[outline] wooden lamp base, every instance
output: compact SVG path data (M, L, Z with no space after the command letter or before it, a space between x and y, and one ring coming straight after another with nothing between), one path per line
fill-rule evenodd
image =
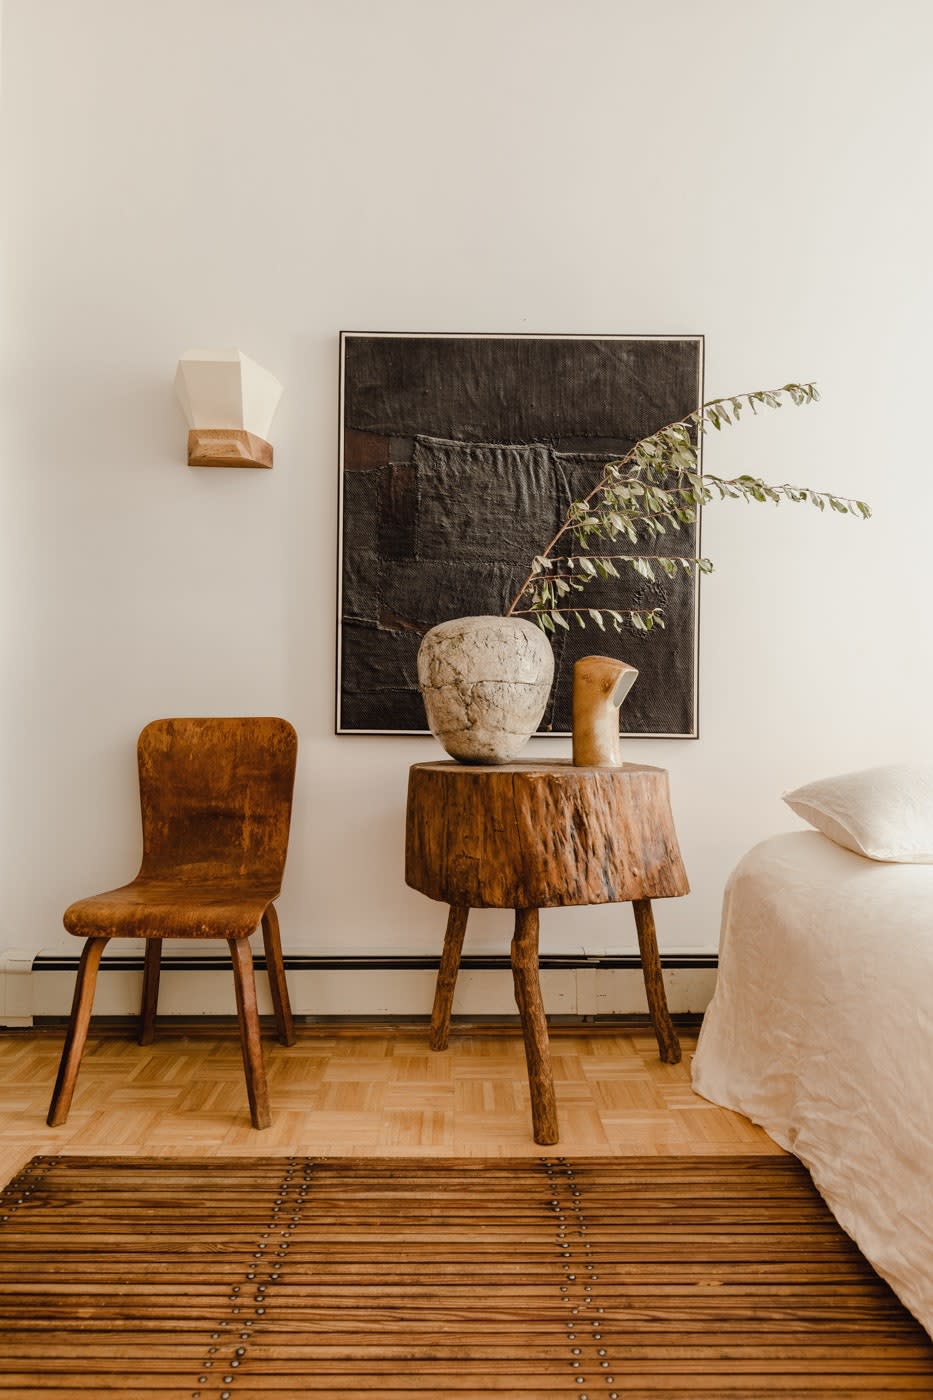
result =
M188 466L217 467L248 467L271 468L273 464L273 450L270 443L244 429L212 429L196 428L188 431Z

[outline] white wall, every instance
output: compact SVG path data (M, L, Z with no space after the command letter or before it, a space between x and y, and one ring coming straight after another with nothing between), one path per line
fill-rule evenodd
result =
M929 0L653 0L6 0L3 59L6 222L3 603L8 614L3 857L6 863L0 946L45 947L62 941L60 913L70 899L130 876L139 850L133 748L137 729L157 714L282 712L300 728L303 750L282 919L287 947L436 950L444 913L404 887L401 870L406 766L436 753L430 740L334 736L337 330L706 333L708 395L815 377L825 401L749 424L708 446L709 471L753 470L869 498L877 514L867 525L798 508L711 507L703 540L718 569L702 590L700 742L630 741L630 757L667 766L693 895L658 909L663 947L714 949L723 879L751 842L796 822L778 801L781 789L824 773L931 751L928 531L922 516L933 506L928 441L931 239L929 59L933 13ZM190 470L171 383L177 356L190 344L238 345L284 381L272 472ZM547 947L635 947L627 911L599 909L545 915ZM505 914L478 918L478 937L505 937ZM563 753L565 742L541 741L535 754Z

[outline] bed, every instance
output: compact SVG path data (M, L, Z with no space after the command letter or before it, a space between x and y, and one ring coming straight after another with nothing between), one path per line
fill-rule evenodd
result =
M774 836L753 848L738 865L725 890L718 985L703 1025L693 1066L693 1087L707 1099L748 1116L805 1164L834 1215L925 1328L933 1335L933 864L887 864L843 848L815 830Z

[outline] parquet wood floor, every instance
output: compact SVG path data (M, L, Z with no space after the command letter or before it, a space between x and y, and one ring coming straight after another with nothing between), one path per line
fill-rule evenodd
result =
M453 1029L449 1051L430 1052L427 1026L298 1027L298 1043L289 1049L264 1039L273 1117L273 1127L258 1133L250 1126L238 1037L234 1025L184 1034L168 1028L150 1046L140 1047L129 1036L108 1031L90 1035L68 1124L51 1130L44 1123L65 1033L0 1033L0 1180L5 1181L35 1153L191 1156L253 1155L506 1157L542 1155L531 1136L529 1097L522 1041L517 1028ZM709 1104L691 1091L689 1065L696 1038L683 1034L684 1060L677 1066L661 1064L652 1032L596 1027L553 1028L552 1049L563 1153L579 1155L651 1156L780 1154L780 1149L747 1119Z

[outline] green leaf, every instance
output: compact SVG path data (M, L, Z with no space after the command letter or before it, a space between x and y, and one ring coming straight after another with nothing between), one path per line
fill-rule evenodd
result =
M568 626L556 604L595 578L606 580L620 577L612 558L598 554L599 541L624 537L637 551L625 560L639 576L655 582L652 557L637 554L640 540L655 542L670 530L696 525L699 506L720 499L738 499L747 502L811 502L816 508L868 519L872 515L868 503L804 487L773 485L747 473L730 480L700 474L697 455L702 432L738 422L746 406L756 415L759 407L781 408L787 400L797 406L820 400L815 383L789 382L779 388L714 399L637 442L624 457L604 465L601 478L585 498L571 503L558 533L583 552L561 559L570 576L561 579L551 572L558 562L546 553L533 557L530 573L510 607L513 612L519 599L531 596L531 611L545 631ZM665 577L675 577L678 570L712 572L710 560L660 555L653 560ZM629 613L635 629L645 631L665 625L660 609L639 610ZM589 609L590 617L604 630L603 611L617 629L624 614L608 609ZM584 614L573 611L579 626L585 626Z

